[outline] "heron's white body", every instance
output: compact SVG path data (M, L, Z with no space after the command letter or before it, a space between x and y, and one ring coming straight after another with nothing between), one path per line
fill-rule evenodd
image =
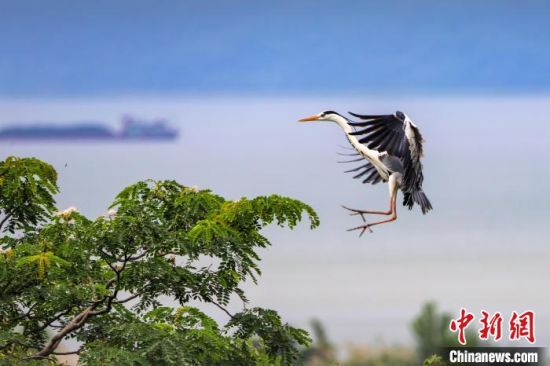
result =
M380 161L380 157L381 153L375 150L370 149L365 145L359 142L356 136L349 134L354 131L351 126L348 124L346 119L338 115L332 115L330 120L338 124L344 131L348 140L358 153L362 155L365 159L371 163L386 182L389 178L390 174L388 170L384 164Z

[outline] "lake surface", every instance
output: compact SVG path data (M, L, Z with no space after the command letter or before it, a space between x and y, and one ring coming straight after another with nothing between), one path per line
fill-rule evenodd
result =
M425 301L435 300L443 310L456 314L462 306L478 314L481 309L502 312L536 310L537 344L546 347L550 342L550 295L547 288L550 275L550 97L466 97L378 98L372 96L303 98L180 97L165 97L56 100L0 100L0 125L10 122L100 120L115 126L120 116L129 113L141 118L166 117L182 131L180 140L168 143L0 142L0 159L9 155L35 156L53 164L59 171L61 193L58 197L59 207L75 206L91 218L105 213L115 194L127 185L146 178L175 179L185 185L209 188L229 198L276 193L298 198L312 205L319 213L322 227L311 232L305 223L293 231L273 227L265 230L274 245L261 253L263 274L257 286L247 286L251 305L275 308L292 324L306 327L311 317L323 320L332 339L339 343L411 343L410 322ZM426 139L425 189L435 208L428 216L400 207L398 223L375 227L374 232L361 238L345 230L360 223L357 217L349 217L340 205L371 209L386 209L388 187L364 185L342 172L352 165L337 164L347 140L336 125L328 123L297 124L297 119L326 109L377 114L403 110L419 125ZM207 307L221 321L225 316ZM235 302L231 308L236 311L243 306Z

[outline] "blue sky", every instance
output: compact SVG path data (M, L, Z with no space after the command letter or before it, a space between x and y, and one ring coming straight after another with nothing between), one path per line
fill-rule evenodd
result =
M510 92L541 92L550 90L550 2L540 1L326 1L128 1L0 0L0 96L50 96L140 94L264 93L268 94L394 92L431 93L476 92L487 93Z

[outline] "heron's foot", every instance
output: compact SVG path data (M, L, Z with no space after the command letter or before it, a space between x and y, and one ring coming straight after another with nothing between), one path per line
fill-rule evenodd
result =
M367 224L359 226L346 230L349 231L361 230L359 237L363 237L362 236L365 232L367 229L370 233L374 233L373 232L371 228L372 225L370 224Z
M366 222L365 216L363 215L368 213L368 211L357 209L350 208L346 206L342 205L343 208L352 212L350 214L351 216L360 215L364 223L365 222Z

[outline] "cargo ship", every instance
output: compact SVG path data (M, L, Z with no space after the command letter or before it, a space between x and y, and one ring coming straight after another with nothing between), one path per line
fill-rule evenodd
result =
M178 130L170 126L166 120L162 119L149 121L139 120L129 116L124 116L121 121L121 128L116 131L98 122L76 122L62 125L46 122L27 124L12 124L0 129L0 139L3 140L173 140L177 138L179 133Z

